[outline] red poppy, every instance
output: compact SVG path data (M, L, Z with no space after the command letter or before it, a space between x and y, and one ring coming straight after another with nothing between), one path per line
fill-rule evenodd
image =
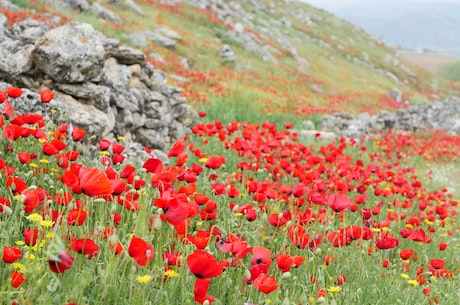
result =
M114 243L111 242L109 245L110 248L113 253L119 255L123 253L123 247L120 241L118 241Z
M72 250L81 254L87 255L89 259L90 259L98 255L99 246L91 239L89 238L76 238L72 240L70 247Z
M347 210L349 210L351 205L351 198L345 195L341 194L333 194L328 196L327 203L331 209L335 212L339 212Z
M206 162L205 161L205 166L212 169L217 169L221 167L223 163L227 162L226 161L225 157L221 156L208 156L208 158Z
M80 142L86 134L86 130L80 129L82 128L74 127L71 134L72 136L73 141Z
M387 235L384 235L380 238L375 241L376 247L379 249L390 249L394 248L399 245L399 240L386 234Z
M259 264L266 264L269 268L272 262L271 256L271 252L269 249L262 246L255 246L257 247L253 247L252 253L253 251L252 265Z
M444 260L438 258L434 258L430 260L430 265L435 269L440 269L444 268L445 264Z
M91 197L101 195L110 194L113 192L113 188L109 181L104 173L95 168L89 167L82 167L78 175L80 182L80 186L83 192L87 195Z
M146 242L142 239L135 236L134 235L130 243L128 250L129 255L141 266L145 266L154 259L154 250L152 245Z
M161 172L163 167L163 164L161 160L159 159L154 158L150 158L144 163L143 167L148 173L152 173L156 174Z
M112 143L112 152L115 154L121 154L124 150L126 148L122 145L118 143Z
M85 210L78 208L74 208L76 209L71 209L67 214L67 224L69 225L82 226L87 216L87 212Z
M18 271L14 270L11 273L11 286L15 288L17 288L21 286L26 281L23 274Z
M174 144L169 151L167 155L169 157L175 157L179 156L183 151L184 153L185 147L185 145L179 138Z
M20 194L27 189L28 186L21 178L17 177L8 176L6 183L7 187L11 189L15 194Z
M202 305L206 300L208 304L212 303L215 299L213 296L207 295L207 292L211 283L211 281L206 279L200 278L196 278L196 279L194 287L194 300Z
M197 249L191 254L187 258L187 262L189 270L198 278L204 278L204 279L216 277L222 274L223 270L222 266L220 264L214 256L207 252L202 250Z
M54 95L54 94L51 90L45 89L40 91L40 99L42 103L48 103L53 99Z
M62 249L56 257L52 257L48 259L48 264L52 272L57 273L62 273L71 268L74 260L73 256L67 251Z
M278 286L275 278L264 273L261 273L253 282L253 286L257 289L265 294L268 294L272 292L278 288Z
M439 248L442 252L443 251L447 249L448 245L447 243L441 243L439 244Z
M291 241L294 245L295 246L301 249L304 249L309 246L309 237L306 231L305 227L302 226L298 224L294 224L289 227L287 234Z
M408 260L409 259L414 255L415 251L411 249L402 249L400 252L400 258L404 260Z
M183 223L189 216L189 205L186 201L186 197L180 197L173 193L167 191L162 194L160 198L156 198L154 201L155 206L163 209L164 213L164 219L173 225L179 225Z
M277 254L275 258L276 263L278 268L281 272L287 272L289 271L291 267L298 267L305 261L305 257L299 256L292 256L284 254Z
M24 201L24 210L26 213L30 213L34 211L39 205L39 197L36 191L28 190L26 190L22 192L22 194Z
M1 213L5 216L9 214L9 210L11 210L7 208L11 208L11 204L9 199L2 197L0 197L0 213Z
M2 258L3 262L8 263L12 263L19 259L22 255L22 251L18 248L16 247L12 247L4 246L4 249Z
M24 237L24 241L26 245L31 246L32 246L36 245L38 237L38 229L33 229L25 228L23 233Z
M19 97L23 94L23 90L21 88L10 86L7 87L7 92L8 96L15 98Z
M109 148L111 144L111 142L109 140L105 139L100 139L99 144L99 150L102 151L107 151Z

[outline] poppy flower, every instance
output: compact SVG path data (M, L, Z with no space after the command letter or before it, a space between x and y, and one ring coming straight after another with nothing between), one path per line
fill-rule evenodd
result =
M257 247L253 247L253 251L252 265L259 264L266 264L269 268L272 262L271 256L271 252L269 249L262 246L255 246Z
M86 134L86 130L76 127L74 127L71 134L72 136L73 141L78 142L82 141L83 138Z
M388 235L383 235L383 236L375 241L375 244L378 249L390 249L394 248L399 245L399 240L396 238L392 237Z
M49 103L53 99L54 95L53 91L46 89L40 91L40 99L42 103Z
M222 274L223 271L222 267L215 257L206 251L197 249L191 254L187 258L187 262L189 270L198 278L202 278L206 279L216 277Z
M400 258L404 260L408 260L409 259L414 255L415 251L411 249L402 249L400 252Z
M36 158L37 156L36 154L25 152L18 152L18 157L19 161L23 164L27 164L31 162L31 160Z
M225 157L221 156L208 156L208 158L205 163L205 165L207 168L216 169L220 168L222 165L222 164L226 162L226 161Z
M76 209L71 209L67 214L67 224L69 225L82 226L87 216L87 212L85 210L78 208L74 208Z
M32 246L36 245L38 237L38 229L33 229L25 228L23 232L24 238L25 245Z
M196 278L196 279L194 287L194 300L202 305L206 300L208 304L212 303L215 299L213 296L207 295L207 292L211 283L211 281L206 279L200 278Z
M105 139L100 139L99 144L99 150L102 151L107 151L109 148L111 144L111 142L109 140Z
M35 191L29 190L25 190L22 194L24 201L24 210L26 213L30 213L32 212L37 208L38 208L40 200L39 199L38 193Z
M142 239L135 236L134 235L130 243L128 250L129 255L141 266L145 266L154 259L154 250L152 245L146 242Z
M112 152L115 154L121 154L124 150L126 148L122 145L118 143L112 143Z
M11 273L11 286L15 288L17 288L21 286L26 281L23 274L20 272L16 270L13 270Z
M19 97L23 94L23 90L21 88L10 86L8 86L7 89L7 93L9 97L17 98Z
M63 273L67 270L71 268L74 260L73 256L67 251L65 250L61 250L57 256L49 258L48 263L49 267L53 273Z
M89 238L74 238L71 243L70 247L72 250L81 254L87 255L90 260L92 258L98 255L99 246L91 239Z
M444 260L438 258L434 258L430 260L430 265L435 269L440 269L444 268L445 263Z
M349 210L351 205L351 198L345 195L341 194L333 194L328 196L327 203L331 209L335 212L339 212L347 210Z
M7 187L11 189L15 194L20 194L27 189L28 185L25 182L25 181L18 177L7 176L9 177L6 179L6 183Z
M257 289L265 294L268 294L272 292L278 288L278 286L275 278L271 276L264 273L261 273L253 282L253 286Z
M154 158L150 158L143 164L143 168L149 173L155 173L153 174L159 173L162 171L163 165L162 161L159 159Z
M19 259L22 255L22 251L18 248L16 247L12 247L4 246L4 249L2 258L3 262L8 263L12 263Z
M176 157L182 153L185 149L185 144L179 138L174 144L169 151L167 155L169 157Z
M102 172L95 168L88 167L81 168L78 176L80 181L80 185L82 192L91 197L101 195L110 194L113 192L113 188L106 176Z
M278 268L281 272L287 272L289 271L291 267L298 267L304 262L305 258L306 257L298 256L292 256L284 254L277 254L275 258L276 263Z

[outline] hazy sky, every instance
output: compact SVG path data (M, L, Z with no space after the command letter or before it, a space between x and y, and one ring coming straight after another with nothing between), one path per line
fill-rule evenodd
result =
M364 4L368 6L371 4L379 4L391 2L393 0L334 0L299 0L305 2L312 5L316 7L322 8L329 11L334 12L340 11L341 8L351 5L355 5ZM408 3L412 2L416 3L418 2L433 3L439 2L456 3L460 3L460 0L404 0L394 1L392 2L399 3Z

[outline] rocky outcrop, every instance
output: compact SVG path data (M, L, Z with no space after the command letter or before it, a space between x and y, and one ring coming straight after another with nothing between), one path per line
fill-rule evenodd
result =
M107 38L87 24L72 22L50 30L44 23L33 20L25 20L8 29L4 21L0 26L0 82L0 90L5 90L8 85L12 85L27 88L26 93L15 101L15 108L20 112L44 112L38 93L43 88L53 89L55 97L49 106L58 111L60 115L74 125L85 129L92 135L113 139L121 134L128 142L139 143L150 148L164 149L177 138L183 136L189 129L197 117L195 112L181 95L182 89L168 86L163 72L154 69L152 65L145 62L145 55L140 51L124 46L120 46L117 40ZM0 14L0 21L5 19Z
M359 138L372 133L390 129L397 130L415 131L425 129L433 129L442 130L454 134L460 134L460 98L456 97L451 97L441 102L427 102L404 109L400 109L394 113L386 111L381 111L377 114L372 116L366 113L355 115L344 113L338 113L323 116L320 125L321 130L331 131L340 136L352 138Z

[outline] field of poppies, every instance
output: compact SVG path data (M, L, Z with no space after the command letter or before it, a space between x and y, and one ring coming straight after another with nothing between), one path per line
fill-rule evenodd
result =
M324 12L314 11L321 18L315 31L299 33L303 25L294 20L289 34L300 39L308 35L332 44L345 43L345 48L321 49L310 41L297 45L299 53L311 63L311 73L301 72L289 52L280 52L278 66L268 65L235 42L230 41L243 69L220 62L217 39L228 29L213 12L186 4L168 5L152 0L136 1L146 14L142 17L126 10L120 3L102 5L112 9L126 21L122 25L100 20L83 12L55 12L42 1L11 1L30 9L18 12L0 8L11 24L29 17L47 22L54 13L63 23L73 19L91 23L110 37L151 27L152 22L172 28L184 37L174 51L149 44L144 50L154 67L188 80L174 84L181 87L188 102L199 111L199 119L189 135L177 140L167 151L168 162L155 158L150 149L145 149L151 156L140 163L125 154L126 140L121 136L114 141L98 138L96 154L91 153L86 144L93 136L82 129L50 120L58 116L53 106L53 92L45 89L39 93L45 110L44 115L15 113L15 101L24 92L18 87L0 88L0 304L92 304L219 304L223 305L388 304L458 304L460 299L460 224L459 213L460 137L436 131L389 132L361 140L337 139L328 141L319 135L304 139L298 131L306 118L317 120L319 115L337 110L355 112L404 107L384 95L395 85L389 79L346 61L347 56L358 56L363 50L346 43L352 30L350 25L333 23ZM404 98L410 101L459 91L458 83L451 84L415 69L416 79L402 88ZM357 41L377 66L390 68L383 59L390 49L377 44L361 33ZM268 45L279 47L277 43L248 28ZM179 61L184 57L193 61L193 67L185 68ZM430 92L433 80L438 81L441 92ZM404 78L403 71L392 71Z
M460 144L458 137L432 132L413 134L388 132L372 139L357 141L343 139L327 142L318 137L301 141L289 122L281 126L268 122L258 123L210 121L203 111L191 135L178 139L168 152L169 164L151 156L140 165L124 157L123 137L114 142L101 138L97 157L88 155L83 143L88 134L82 129L69 127L65 122L56 126L48 120L53 111L53 91L41 90L41 100L50 111L44 115L14 113L15 98L22 94L21 88L10 87L0 92L1 114L0 189L1 299L4 304L363 304L457 304L460 297L458 274L460 270L458 199L433 176L436 168L458 163Z

